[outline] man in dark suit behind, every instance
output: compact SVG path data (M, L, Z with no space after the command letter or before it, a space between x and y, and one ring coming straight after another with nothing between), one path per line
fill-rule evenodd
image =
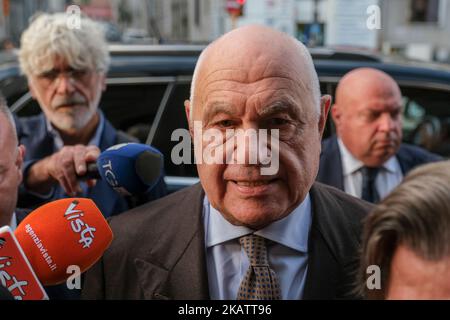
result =
M379 70L368 68L359 68L348 73L341 79L336 90L336 100L331 110L332 117L336 126L337 136L333 136L323 141L319 170L317 181L336 187L354 196L362 198L370 202L377 202L384 197L399 184L406 173L417 166L429 162L441 160L439 156L412 145L402 144L402 95L396 82L387 74Z
M111 224L115 237L111 246L97 264L86 273L82 297L89 299L313 299L353 298L351 291L357 264L361 220L372 205L314 181L318 170L320 143L330 104L330 96L320 96L319 82L307 49L299 42L287 35L266 27L247 26L228 33L206 48L200 57L194 73L190 100L184 103L196 154L197 166L201 183L111 219ZM252 149L249 139L251 132L269 129L271 143L257 141L258 150ZM261 157L251 160L255 154L269 154L269 159ZM239 130L250 135L238 135Z

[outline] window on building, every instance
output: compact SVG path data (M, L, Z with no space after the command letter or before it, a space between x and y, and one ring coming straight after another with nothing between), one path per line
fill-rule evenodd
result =
M415 23L434 23L434 24L439 22L439 12L440 0L410 0L410 12L411 10L410 18L410 22Z

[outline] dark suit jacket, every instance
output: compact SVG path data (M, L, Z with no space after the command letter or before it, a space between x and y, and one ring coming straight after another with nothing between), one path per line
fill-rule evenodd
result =
M14 299L13 295L9 292L7 288L3 287L0 283L0 301L11 300L13 301Z
M319 173L316 179L318 181L335 187L341 190L344 190L344 183L342 167L342 162L336 135L326 139L322 143L322 151L320 159ZM440 156L429 152L419 147L407 144L401 144L396 156L401 168L403 175L406 175L409 171L418 166L426 163L443 160Z
M17 128L19 140L21 144L25 145L26 149L24 168L24 176L26 176L27 172L31 165L37 161L49 156L55 152L53 137L47 132L45 116L41 113L40 115L26 118L16 118ZM95 187L91 188L88 195L96 204L105 217L120 213L131 208L136 199L122 197L109 186L105 181L99 180ZM120 132L113 128L109 121L105 119L104 129L101 135L100 142L100 150L103 151L113 145L126 142L131 142L132 138ZM35 196L26 190L22 185L19 191L18 207L33 209L43 204L57 199L55 195L48 199L44 199ZM138 202L142 203L162 197L166 194L166 186L162 177L157 185Z
M85 274L85 281L83 285L82 299L209 299L209 295L205 251L205 241L203 221L202 217L204 192L200 183L161 199L132 210L124 214L114 217L110 221L114 234L113 242L100 261ZM353 277L358 265L357 255L360 239L361 220L373 205L348 195L334 188L317 183L310 190L313 217L309 238L309 255L307 277L304 292L304 299L328 299L353 297L350 293L350 289L354 283Z

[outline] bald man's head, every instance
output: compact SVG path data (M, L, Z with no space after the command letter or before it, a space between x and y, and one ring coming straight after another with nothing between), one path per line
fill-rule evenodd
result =
M401 115L402 107L401 92L396 82L387 74L379 70L368 68L359 68L348 73L341 79L336 90L336 100L332 110L332 115L336 125L337 133L346 147L354 157L363 162L366 166L379 167L397 152L402 138L402 119Z
M186 113L190 120L190 128L193 135L199 177L209 201L230 223L258 229L284 217L293 211L306 196L317 175L320 152L320 143L330 103L330 97L320 98L319 83L311 58L306 48L290 36L263 26L247 26L233 31L223 36L205 49L197 64L192 83L191 101L185 103ZM261 168L265 166L257 155L258 162L248 161L262 150L251 149L245 135L238 136L239 131L250 135L256 131L257 136L267 134L271 136L270 141L263 142L264 148L271 150L271 154L279 154L276 172L263 176ZM211 163L203 159L204 151L213 150L216 158L225 159L225 163ZM245 158L244 163L230 162L229 149L233 155L240 152ZM222 134L220 138L211 142L204 131ZM199 122L203 132L196 130ZM255 144L260 148L261 139Z
M340 81L337 87L336 92L335 103L344 106L351 106L353 102L364 98L362 96L373 95L379 97L388 97L394 94L397 96L401 96L400 90L398 85L393 78L384 72L376 69L368 68L358 68L347 73Z
M232 70L245 70L249 71L241 74L242 81L251 81L256 78L261 77L271 72L271 68L275 68L281 71L297 71L297 80L309 96L318 116L320 112L320 87L318 77L313 64L311 56L305 46L297 40L286 34L264 26L251 25L236 29L224 35L212 43L202 52L197 63L192 80L190 101L191 109L190 119L197 103L203 103L197 100L199 94L197 89L205 80L205 72L210 72L220 66ZM265 65L266 69L260 70L259 65ZM270 45L267 44L270 38Z

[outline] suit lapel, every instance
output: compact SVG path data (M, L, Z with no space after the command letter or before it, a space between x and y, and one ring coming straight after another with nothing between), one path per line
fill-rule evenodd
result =
M99 180L95 186L91 188L88 193L88 197L92 199L97 205L101 211L105 213L112 212L119 198L118 198L117 194L105 181ZM115 144L116 140L117 134L115 130L109 122L109 121L105 119L103 132L101 134L99 149L103 151Z
M19 138L21 143L27 146L27 149L25 155L25 161L40 159L47 157L55 152L54 140L52 136L48 132L45 118L44 114L42 114L32 121L31 128L30 123L25 120L20 120L20 128Z
M307 300L316 299L331 299L335 297L336 292L336 284L338 276L338 272L337 263L330 251L323 237L317 228L311 227L309 244L310 243L307 274L304 291L303 298Z
M209 294L206 265L203 220L203 201L204 193L199 183L183 196L175 205L174 214L170 213L171 217L167 219L161 219L161 226L157 241L145 259L135 259L135 266L139 279L140 285L146 299L209 299Z
M403 175L407 174L415 165L414 161L412 156L406 152L405 148L401 145L396 155L396 157L398 161L402 171Z
M112 126L110 122L105 118L104 127L102 134L101 133L100 143L99 147L101 151L103 151L112 146L116 144L117 138L117 132Z
M313 214L313 219L310 234L309 244L308 267L304 292L304 299L325 299L348 298L354 297L352 291L354 284L354 278L358 263L357 251L359 247L359 239L360 235L355 231L360 223L358 219L352 220L348 217L362 217L357 212L353 213L353 209L342 205L325 187L315 183L310 191Z
M310 193L311 197L313 218L309 238L309 242L308 267L304 290L303 299L330 299L335 297L336 285L339 271L337 262L330 249L324 236L324 230L322 229L323 219L323 213L330 209L325 202L320 199L314 186Z
M341 190L344 190L342 162L339 147L336 136L333 136L323 142L322 151L320 162L320 169L317 181L333 186Z

